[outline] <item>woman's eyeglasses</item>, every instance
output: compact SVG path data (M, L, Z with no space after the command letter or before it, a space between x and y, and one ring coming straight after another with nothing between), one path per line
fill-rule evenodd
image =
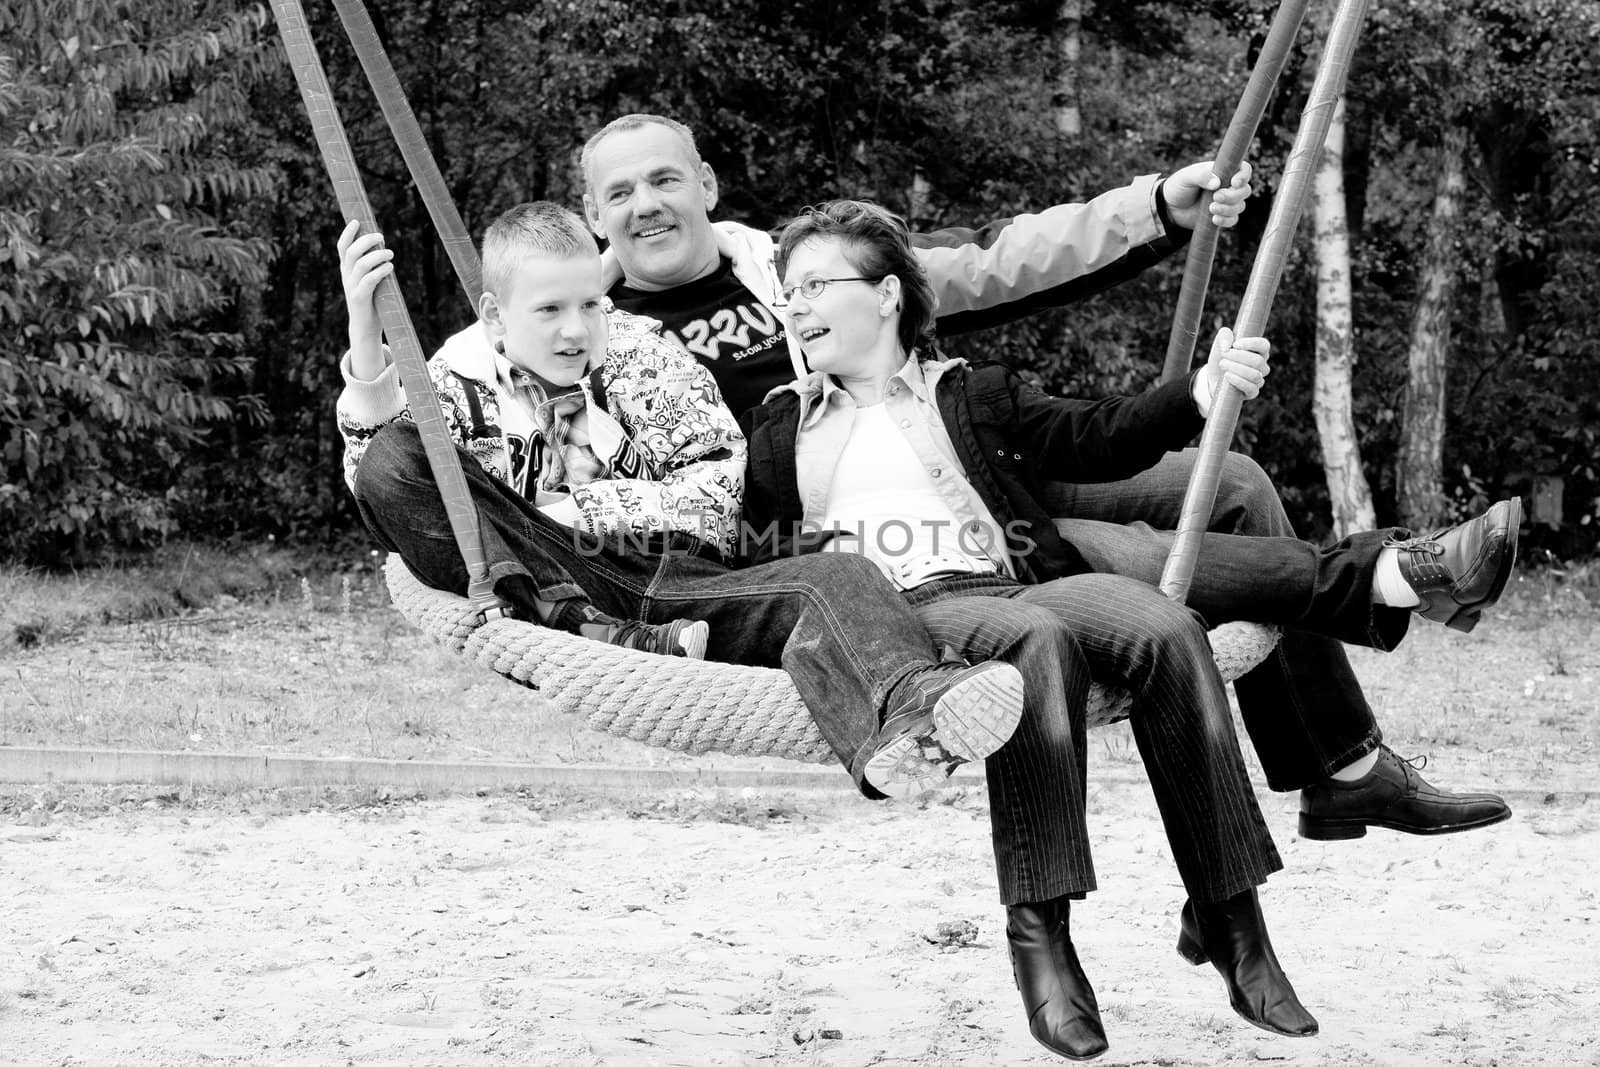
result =
M791 301L794 294L798 291L806 300L813 300L821 296L829 284L839 282L864 282L875 284L883 279L880 277L857 277L809 278L797 285L779 289L779 296L782 303L787 304Z

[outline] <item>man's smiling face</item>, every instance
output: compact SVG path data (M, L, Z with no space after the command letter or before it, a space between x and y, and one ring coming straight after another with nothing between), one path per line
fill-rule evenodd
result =
M637 288L657 291L690 282L713 271L720 260L708 214L716 202L716 182L709 166L696 159L689 144L675 131L654 122L611 134L594 146L586 176L585 213L592 230L610 243L629 283Z

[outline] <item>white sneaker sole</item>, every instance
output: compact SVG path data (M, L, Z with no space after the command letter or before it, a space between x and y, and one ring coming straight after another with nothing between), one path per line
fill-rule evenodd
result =
M697 660L705 659L709 636L709 624L703 620L688 624L683 624L676 634L676 642L684 657Z
M872 756L864 772L868 782L881 793L897 799L913 799L947 783L954 770L963 763L981 760L999 750L1009 740L1020 722L1024 705L1024 681L1016 668L1008 664L996 664L962 679L942 695L932 710L933 735L908 734L890 742Z
M1024 679L1014 666L1002 663L971 675L950 688L934 706L933 716L937 740L951 753L969 761L981 760L997 751L1011 738L1022 717L1024 705Z

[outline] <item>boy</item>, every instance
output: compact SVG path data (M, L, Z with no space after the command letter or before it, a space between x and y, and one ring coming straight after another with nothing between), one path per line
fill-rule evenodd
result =
M428 367L456 440L486 469L558 523L589 534L651 534L667 528L701 531L724 552L734 543L741 499L745 444L709 373L656 336L644 320L623 312L607 317L595 245L570 213L554 205L533 203L511 209L492 225L484 241L484 291L479 302L480 323L449 338ZM359 465L376 430L405 415L405 398L382 344L373 298L377 283L394 270L380 233L357 236L357 223L349 224L338 241L350 313L350 350L343 368L346 385L338 404L346 480L354 492ZM553 628L644 651L704 658L708 624L675 620L656 626L610 617L579 596L547 600L512 582L512 597Z

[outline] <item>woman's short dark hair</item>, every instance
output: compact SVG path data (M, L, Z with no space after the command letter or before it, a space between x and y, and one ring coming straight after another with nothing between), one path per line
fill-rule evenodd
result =
M776 269L781 278L794 251L805 241L815 238L835 238L841 241L845 257L862 276L876 280L893 274L900 279L902 299L899 340L908 353L917 348L931 349L937 301L927 277L912 248L909 228L901 217L876 204L855 200L836 200L808 208L788 224L780 235L776 257Z

